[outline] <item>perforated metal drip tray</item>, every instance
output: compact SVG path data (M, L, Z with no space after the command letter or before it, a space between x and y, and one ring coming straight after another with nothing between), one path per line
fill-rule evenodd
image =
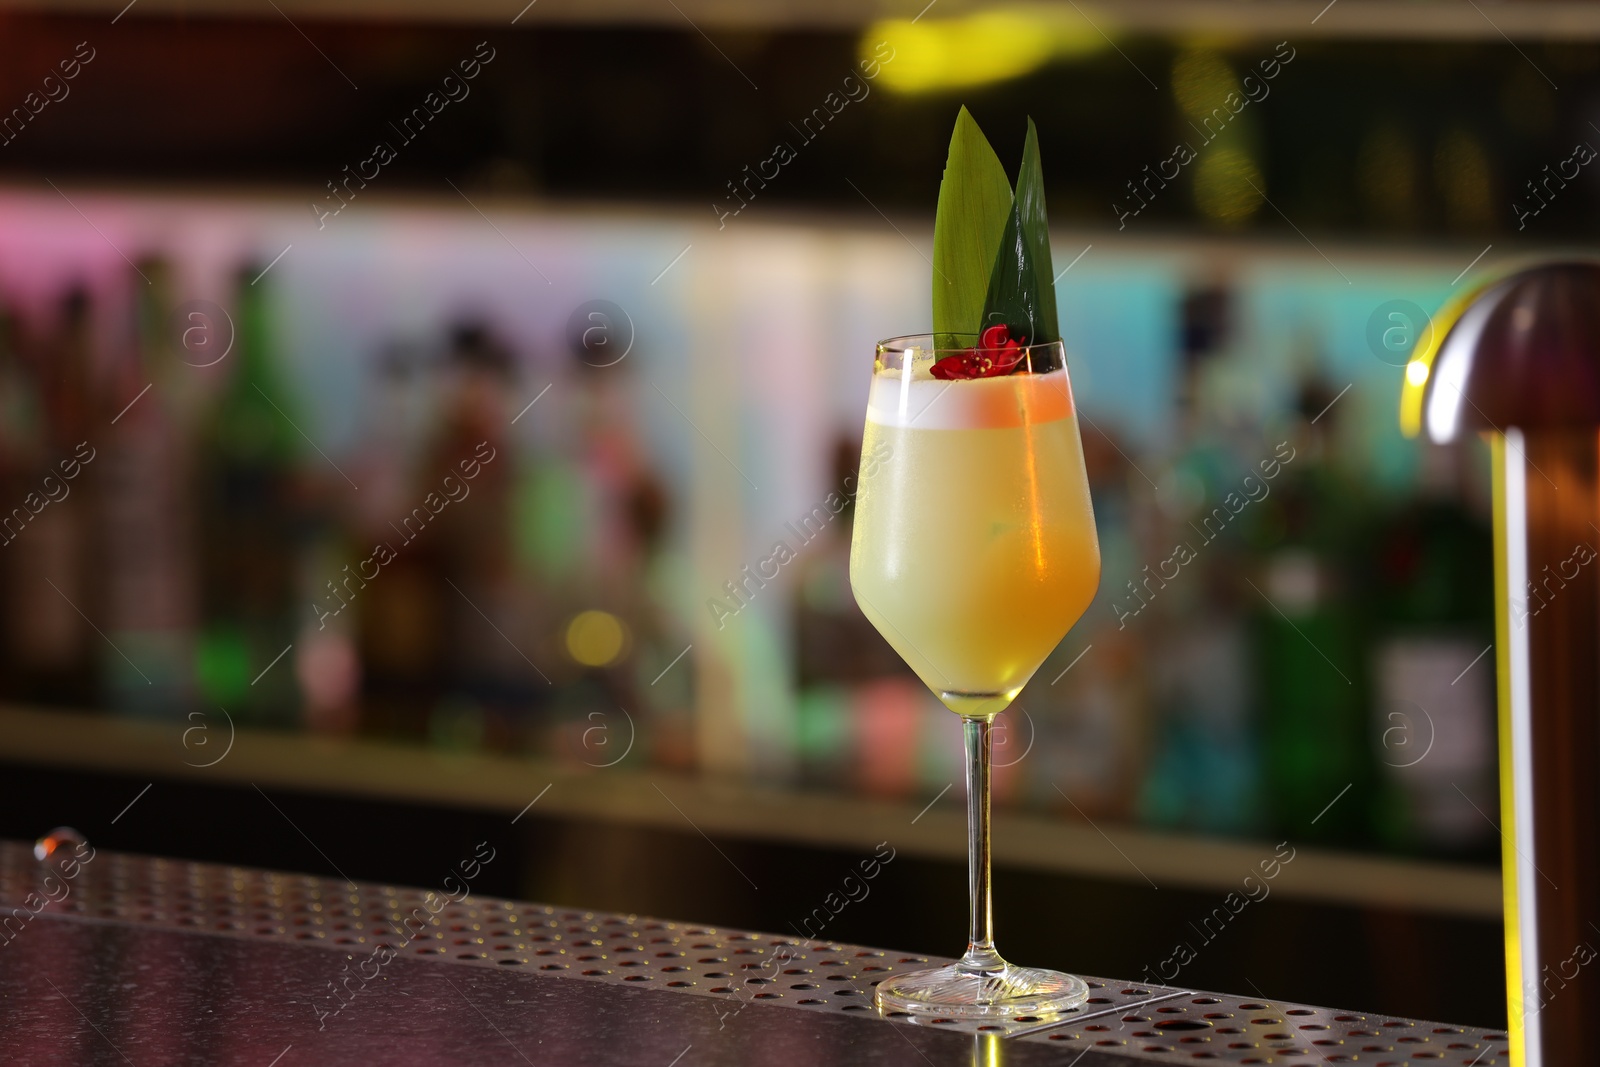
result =
M458 901L424 890L100 852L77 873L41 914L220 935L238 939L318 945L347 955L352 968L381 951L458 966L515 968L545 977L646 987L724 1001L728 1012L774 1008L874 1016L873 986L895 972L947 961L858 946L569 909L470 895ZM1244 1064L1483 1065L1509 1062L1506 1035L1477 1029L1173 988L1088 979L1092 998L1075 1013L1049 1018L1022 1017L985 1024L891 1016L887 1024L994 1034L1062 1049L1066 1064L1089 1049L1147 1060L1209 1060ZM41 889L48 868L35 860L29 846L0 841L0 903L21 902Z

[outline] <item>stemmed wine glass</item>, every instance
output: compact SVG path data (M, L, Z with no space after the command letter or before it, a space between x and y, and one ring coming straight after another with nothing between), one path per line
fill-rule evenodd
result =
M851 589L865 615L944 704L962 719L965 742L969 857L970 931L967 951L957 964L890 977L876 988L880 1009L954 1018L1042 1015L1068 1010L1087 1000L1087 986L1076 976L1008 964L993 945L990 885L990 762L992 725L1088 606L1100 580L1100 554L1063 345L1059 342L986 352L977 338L943 334L893 338L876 345L850 562ZM965 365L959 377L937 377L933 367L957 356Z

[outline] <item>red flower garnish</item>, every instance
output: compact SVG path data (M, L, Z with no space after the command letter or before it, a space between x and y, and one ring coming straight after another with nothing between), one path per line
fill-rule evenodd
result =
M1026 355L1025 338L1011 338L1005 324L996 324L985 329L980 336L980 346L937 360L930 369L936 379L949 380L999 376L1013 371Z

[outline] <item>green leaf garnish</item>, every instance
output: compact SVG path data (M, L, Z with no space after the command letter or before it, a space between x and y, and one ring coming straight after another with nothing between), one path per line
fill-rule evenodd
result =
M1025 338L1028 345L1054 342L1060 339L1040 157L1035 126L1030 117L1015 196L993 264L983 308L982 328L1003 322L1013 338ZM935 330L938 323L936 302Z
M985 295L1012 208L1012 190L1004 168L974 119L963 105L958 114L941 183L934 233L932 306L937 348L961 347L951 334L978 334L984 321Z

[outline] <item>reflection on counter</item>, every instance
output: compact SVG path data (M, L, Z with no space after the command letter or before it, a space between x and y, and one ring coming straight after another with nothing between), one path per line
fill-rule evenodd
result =
M536 753L592 768L652 765L933 801L958 783L960 731L854 608L847 577L853 480L872 340L926 322L925 264L894 231L750 226L722 235L673 216L560 216L394 204L304 250L303 207L263 199L186 202L181 216L160 198L80 194L105 242L62 205L14 192L0 198L0 301L0 478L5 510L0 524L1 700L182 722L223 711L236 723L411 740L443 749ZM1345 263L1351 282L1295 249L1132 244L1087 255L1058 285L1105 565L1099 598L1001 721L995 802L1062 816L1422 854L1493 857L1493 671L1486 461L1476 441L1449 448L1402 442L1394 425L1401 365L1379 307L1402 298L1433 307L1449 292L1455 260ZM1059 237L1062 263L1085 243Z

